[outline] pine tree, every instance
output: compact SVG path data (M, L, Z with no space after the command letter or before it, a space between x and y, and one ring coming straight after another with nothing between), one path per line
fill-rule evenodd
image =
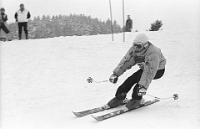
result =
M85 35L108 34L111 33L111 20L109 19L105 20L107 21L102 21L97 18L93 18L90 16L86 16L82 14L81 15L72 14L68 15L60 15L52 16L47 16L43 15L40 19L40 16L35 17L28 23L29 37L30 38L36 39L41 38L50 38L62 36L69 36L76 35L78 36ZM15 40L18 36L18 29L15 23L11 23L7 25L11 33L11 37ZM116 21L114 21L113 25L113 29L114 33L117 33L122 32L122 28L118 25Z
M161 28L159 27L162 27L163 24L161 20L156 20L155 22L151 24L151 29L148 30L151 31L157 31Z

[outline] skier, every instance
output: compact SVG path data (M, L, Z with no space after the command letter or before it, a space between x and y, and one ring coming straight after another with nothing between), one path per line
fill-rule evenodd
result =
M0 10L0 34L1 32L1 28L6 34L6 38L4 37L2 37L0 38L5 40L8 38L9 31L10 32L6 26L5 23L8 19L6 13L5 15L5 10L6 9L2 8ZM11 40L10 38L9 40ZM6 39L4 39L4 38L5 38Z
M134 86L132 95L132 99L126 104L127 109L132 109L139 106L144 103L143 97L146 93L147 89L148 89L150 84L153 79L158 79L162 77L165 71L166 60L161 51L161 50L151 43L148 38L146 34L142 33L138 34L135 38L133 44L127 53L122 59L120 63L118 65L114 70L112 75L110 76L109 81L114 84L118 82L118 77L123 74L126 70L137 64L139 65L140 69L134 73L124 81L124 83L119 86L116 92L115 97L108 102L108 106L111 107L115 107L122 104L123 101L126 97L126 95L133 86Z
M28 33L27 24L28 20L31 16L29 11L24 8L24 4L20 4L20 8L15 14L15 18L17 23L18 21L18 26L19 40L21 40L22 28L23 26L24 28L25 35L27 40L28 38Z

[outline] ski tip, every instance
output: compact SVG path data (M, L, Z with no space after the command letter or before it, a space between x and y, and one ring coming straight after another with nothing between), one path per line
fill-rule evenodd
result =
M77 117L82 117L82 115L80 113L72 111L73 114Z
M100 119L99 119L96 117L92 115L91 115L95 120L100 121L102 120Z
M77 115L77 113L73 111L72 112L76 117Z

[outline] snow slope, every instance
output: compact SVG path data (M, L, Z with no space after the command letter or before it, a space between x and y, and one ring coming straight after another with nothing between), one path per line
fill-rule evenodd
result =
M74 36L70 37L61 37L49 39L30 40L26 40L6 42L1 42L1 97L1 119L0 123L1 129L82 129L80 128L89 129L120 129L124 128L129 129L133 128L148 129L200 129L200 103L199 99L200 81L200 51L200 33L197 31L163 31L156 32L146 32L154 44L161 48L167 60L167 63L165 75L159 80L152 82L148 91L149 94L161 97L170 97L175 93L179 93L179 98L177 101L171 100L166 100L144 108L139 109L123 115L101 122L96 122L92 117L88 116L81 118L76 118L71 111L78 111L102 105L108 101L113 97L118 86L139 67L135 66L121 76L118 83L114 85L108 82L87 84L86 79L90 76L97 81L108 79L112 72L131 45L134 37L137 33L126 33L126 42L122 42L122 34L114 34L115 41L111 41L111 35L84 36L78 37ZM127 96L130 98L132 90ZM148 96L146 99L150 99Z

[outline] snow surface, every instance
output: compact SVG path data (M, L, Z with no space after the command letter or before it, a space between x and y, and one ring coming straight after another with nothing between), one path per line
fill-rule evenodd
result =
M200 81L200 51L200 33L197 31L163 31L154 32L146 32L149 37L151 42L161 48L163 53L167 60L166 71L164 75L161 79L152 82L147 93L159 97L170 97L175 93L179 94L179 100L165 100L150 106L143 108L100 122L95 121L91 116L76 118L71 111L79 111L103 105L113 98L117 87L129 76L139 68L136 66L122 75L119 79L119 82L115 85L108 82L100 83L87 83L86 78L91 77L97 81L107 80L116 66L132 44L132 40L137 33L126 33L126 42L123 42L123 34L114 34L115 40L111 42L111 35L83 36L61 37L49 39L26 40L6 42L1 42L1 111L1 129L86 129L130 129L134 128L145 129L200 129L200 103L199 99ZM109 111L98 113L94 115L98 115L109 112ZM127 96L131 98L132 89ZM147 99L151 99L151 97L144 97Z

